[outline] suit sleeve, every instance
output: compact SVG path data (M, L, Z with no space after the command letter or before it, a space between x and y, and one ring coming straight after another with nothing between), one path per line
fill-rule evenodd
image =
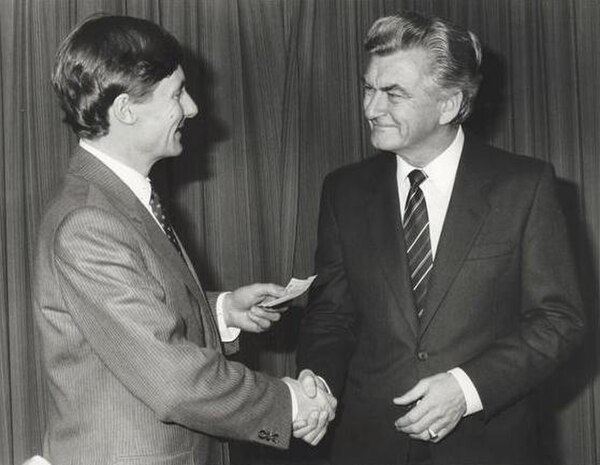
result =
M280 380L250 370L241 364L229 361L217 350L199 346L186 339L185 321L167 304L168 292L148 270L134 233L118 217L99 209L82 207L67 216L57 230L54 240L55 269L67 311L93 350L115 377L136 397L153 410L161 421L178 424L212 435L255 441L278 447L288 447L291 431L291 400L287 386ZM276 432L277 441L265 442L261 429Z
M567 233L564 216L558 201L555 178L551 168L547 167L540 175L523 233L521 248L521 314L516 330L498 339L482 354L461 366L474 383L482 400L485 418L489 418L528 392L553 371L571 352L575 346L581 342L584 332L584 317L576 270Z
M297 351L297 363L299 369L309 368L326 381L333 394L338 398L343 387L347 366L355 345L355 316L353 304L349 294L342 253L339 230L333 205L333 183L330 175L324 182L321 198L318 231L318 240L315 260L317 277L311 289L307 310L301 327Z

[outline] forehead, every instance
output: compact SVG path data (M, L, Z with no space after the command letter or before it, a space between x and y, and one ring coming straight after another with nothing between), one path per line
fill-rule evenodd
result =
M413 48L406 50L401 50L388 55L375 55L370 58L365 74L365 80L371 84L380 87L388 87L394 85L413 85L427 82L430 78L430 62L428 52L422 48Z

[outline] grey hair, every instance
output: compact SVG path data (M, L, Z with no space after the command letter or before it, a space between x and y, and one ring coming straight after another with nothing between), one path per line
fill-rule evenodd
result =
M415 12L409 12L401 14L378 18L368 32L364 43L365 49L369 55L386 56L405 49L422 48L428 52L431 60L431 74L434 81L444 90L460 90L463 96L461 106L458 113L450 124L459 124L464 122L472 112L474 100L481 80L480 69L482 58L482 52L479 40L475 34L444 19L436 17L427 17Z

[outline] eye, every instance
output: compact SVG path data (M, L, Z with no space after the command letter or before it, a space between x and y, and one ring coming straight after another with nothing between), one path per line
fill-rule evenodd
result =
M185 89L186 88L182 87L176 91L173 95L174 98L180 100L184 93L185 93Z
M391 100L396 101L406 98L406 95L400 92L392 91L386 93Z
M370 85L365 83L364 85L363 83L363 91L365 95L371 95L375 91L374 87Z

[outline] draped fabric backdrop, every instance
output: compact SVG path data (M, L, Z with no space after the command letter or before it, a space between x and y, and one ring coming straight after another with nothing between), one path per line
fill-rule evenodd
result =
M185 45L187 86L199 104L200 116L188 122L184 135L186 150L180 158L159 163L154 171L165 195L171 198L177 227L208 289L228 289L254 281L286 282L291 276L304 277L311 274L320 186L326 173L343 164L361 160L371 153L361 110L362 40L369 26L377 17L404 9L414 9L447 17L475 31L485 46L484 83L470 128L499 147L550 161L556 167L580 265L590 327L588 342L539 392L546 455L550 464L578 465L597 464L600 459L600 388L597 353L600 216L599 192L600 98L595 86L600 80L597 26L600 22L600 3L593 0L35 0L0 0L0 465L18 464L41 450L45 403L30 294L35 238L43 207L60 181L75 139L63 123L48 80L57 46L72 27L92 13L103 12L148 18L168 29ZM293 374L295 340L302 309L300 304L270 333L244 339L242 361L278 376ZM247 445L237 445L236 462L245 464L253 457L266 461L273 453Z

